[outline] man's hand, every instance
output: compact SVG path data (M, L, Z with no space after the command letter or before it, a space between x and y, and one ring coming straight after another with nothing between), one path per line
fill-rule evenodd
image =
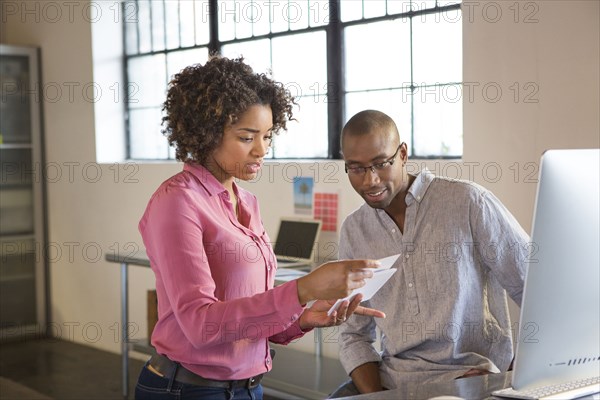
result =
M461 376L456 379L458 379L476 376L487 375L491 373L490 371L477 369L471 369Z

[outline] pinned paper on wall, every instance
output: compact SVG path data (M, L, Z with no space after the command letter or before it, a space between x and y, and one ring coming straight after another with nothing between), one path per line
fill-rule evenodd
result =
M315 193L314 198L315 198L314 219L321 220L322 222L322 231L328 231L335 232L337 231L338 209L339 202L338 201L338 193Z
M314 181L312 177L295 177L293 181L294 205L294 212L297 214L303 214L308 215L312 214L313 206L313 193Z

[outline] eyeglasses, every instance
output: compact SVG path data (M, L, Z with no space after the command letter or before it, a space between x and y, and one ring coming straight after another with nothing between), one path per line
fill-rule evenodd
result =
M394 154L386 160L382 162L373 164L368 166L351 166L345 165L345 173L355 176L363 176L366 174L367 170L371 170L372 173L379 173L386 170L394 164L397 155L404 142L402 142L398 147Z

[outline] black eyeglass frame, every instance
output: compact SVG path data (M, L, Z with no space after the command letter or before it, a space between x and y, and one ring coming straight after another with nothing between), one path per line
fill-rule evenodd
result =
M397 156L400 149L405 142L401 142L394 154L389 158L384 161L377 163L372 164L368 166L349 167L346 163L345 166L345 171L347 175L350 171L353 175L360 176L364 176L369 168L373 174L378 172L376 171L381 171L394 164L396 156Z

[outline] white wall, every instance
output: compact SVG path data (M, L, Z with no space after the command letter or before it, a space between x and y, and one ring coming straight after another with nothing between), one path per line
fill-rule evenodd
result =
M540 156L546 149L557 148L600 147L600 106L599 39L600 3L596 1L560 1L512 2L493 2L471 2L472 18L465 15L463 26L464 60L464 81L477 84L473 102L464 101L464 161L485 163L496 162L502 166L502 177L495 185L489 180L479 180L497 193L526 229L530 228L536 184L527 178L537 165ZM493 86L501 87L502 95L497 102L492 102L494 95ZM489 84L488 102L480 89ZM496 22L496 10L500 10L501 18Z
M150 163L130 165L96 164L95 127L109 128L121 121L95 120L93 94L83 91L93 82L92 43L91 3L83 2L76 6L69 2L11 2L2 1L2 39L3 43L36 45L42 48L42 70L46 99L44 103L47 167L52 179L48 184L49 238L52 244L50 272L52 320L61 337L115 352L120 351L115 329L119 321L119 266L102 261L106 252L128 253L131 246L141 246L137 223L153 190L166 178L180 170L178 164ZM536 183L527 181L526 174L532 172L535 181L538 160L544 148L599 147L600 118L599 39L600 3L596 1L540 1L519 3L520 11L516 23L514 2L471 2L464 5L474 12L464 14L464 80L474 88L474 96L464 97L464 161L469 164L428 162L432 170L456 176L471 178L495 191L526 229L530 228ZM274 234L279 215L292 215L290 178L296 167L279 164L271 167L272 175L244 185L258 195L267 229ZM350 187L338 161L306 164L301 166L305 174L316 178L316 190L340 193L341 214L347 214L361 203ZM130 273L130 319L140 327L136 337L145 337L145 290L153 286L153 276L149 270L133 267ZM43 7L48 3L62 7L62 16L58 19L52 9ZM336 343L327 343L324 354L337 355ZM295 345L308 350L312 348L312 336ZM493 88L502 89L502 96L495 103ZM328 342L335 342L334 332L325 331ZM525 96L529 94L536 103L525 103ZM515 81L520 89L515 102ZM57 96L56 87L62 88L62 96ZM524 23L526 17L537 21ZM497 18L498 6L503 15ZM102 18L115 18L107 13ZM75 89L70 97L69 86ZM336 167L337 173L328 175Z

